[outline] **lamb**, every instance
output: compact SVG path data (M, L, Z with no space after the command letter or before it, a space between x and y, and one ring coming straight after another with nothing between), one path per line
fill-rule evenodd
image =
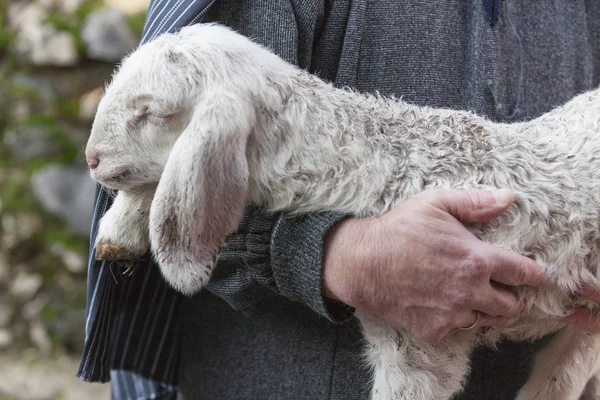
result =
M139 259L150 247L165 279L177 290L190 296L202 289L210 278L217 254L229 234L236 229L247 201L276 212L303 213L334 211L372 219L417 193L433 188L511 188L516 201L506 213L490 222L469 226L470 231L484 241L534 258L552 278L556 286L541 291L530 287L516 288L526 305L526 312L498 327L457 332L438 342L425 342L404 331L398 331L374 315L357 310L366 341L366 359L374 370L372 400L445 400L460 392L469 368L470 353L477 344L494 345L499 339L528 340L557 332L551 344L538 356L532 375L517 397L521 400L577 400L588 381L600 367L600 338L560 321L578 301L573 294L580 283L599 284L600 242L600 89L581 94L567 104L531 121L509 124L495 123L469 112L415 106L403 101L337 88L290 64L243 36L215 23L184 28L178 34L166 34L139 48L123 62L101 100L86 151L93 178L117 192L114 204L102 218L96 242L96 258L123 261Z

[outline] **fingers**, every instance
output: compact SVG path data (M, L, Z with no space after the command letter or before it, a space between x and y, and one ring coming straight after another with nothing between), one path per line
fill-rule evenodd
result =
M597 286L589 283L582 283L578 290L578 294L591 300L598 301L600 301L600 287Z
M502 316L491 316L486 314L482 314L480 321L479 326L495 326L503 324L503 323L508 319Z
M471 330L476 331L478 328L485 327L495 326L503 324L507 318L490 316L480 312L479 321L475 310L470 312L466 313L459 318L460 323L456 323L452 326L448 326L437 330L418 332L415 334L422 339L432 342L437 342L450 335L460 332L470 331Z
M596 333L600 333L600 314L591 311L587 308L583 307L579 307L574 310L572 314L566 317L564 321L578 326L589 332ZM588 283L584 283L579 286L578 293L579 295L595 301L600 301L600 288L594 284Z
M508 289L490 283L489 290L482 296L483 300L476 303L473 307L483 312L491 317L514 317L519 315L524 309L524 305L513 292Z
M503 213L514 201L513 193L507 189L493 190L432 190L423 193L428 197L431 204L450 214L462 222L484 222ZM493 265L492 280L512 286L528 285L540 288L546 288L550 286L551 282L542 269L534 260L507 250L488 245L489 252L488 257L491 267ZM594 295L600 297L600 287Z
M425 195L429 197L431 203L446 212L450 214L460 221L466 223L481 222L485 222L501 214L508 209L514 200L513 193L507 189L503 189L494 191L490 190L476 190L436 190L428 191Z
M470 327L477 322L477 323L472 329L476 329L477 327L490 326L494 326L499 325L505 322L507 318L500 316L492 316L485 313L479 310L475 310L473 311L467 312L461 315L460 321L456 324L455 328L461 330L460 327L463 330ZM477 315L478 311L480 315L478 319Z
M582 328L587 331L594 333L600 333L600 315L589 311L588 309L582 308L577 308L572 314L565 318L565 322L573 324L578 326Z
M491 268L491 280L511 286L519 286L526 285L541 288L547 288L551 286L551 281L544 271L534 260L507 250L491 246L493 249L490 253L489 261Z

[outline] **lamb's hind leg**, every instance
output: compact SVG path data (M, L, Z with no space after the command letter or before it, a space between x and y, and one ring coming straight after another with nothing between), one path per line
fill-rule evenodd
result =
M600 400L600 370L590 378L587 383L584 392L579 400Z
M149 249L149 237L148 226L150 206L153 198L153 192L135 193L119 192L115 198L112 206L101 219L99 228L95 243L96 251L95 257L99 260L105 260L127 262L131 262L141 259Z
M436 343L419 340L407 332L397 332L382 320L357 311L357 315L362 323L368 345L367 354L369 363L374 369L374 380L372 392L372 400L448 400L462 390L464 381L469 369L469 357L473 346L474 338L472 333L462 332Z
M533 370L528 380L517 396L517 400L576 400L580 398L588 381L597 370L600 352L600 336L587 333L574 326L567 326L561 330L548 346L541 351L536 358Z
M582 395L579 400L600 400L600 357L597 357L595 365L593 369L593 374L590 378L587 383L584 391Z

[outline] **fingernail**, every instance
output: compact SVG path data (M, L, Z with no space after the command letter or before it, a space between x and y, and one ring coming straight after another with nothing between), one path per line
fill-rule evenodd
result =
M509 204L512 199L512 191L508 189L502 189L494 191L494 195L498 204L502 206L507 206L505 205Z

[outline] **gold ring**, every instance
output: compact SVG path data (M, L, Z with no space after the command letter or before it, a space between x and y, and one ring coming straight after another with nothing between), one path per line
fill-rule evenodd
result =
M471 330L475 328L478 324L479 323L481 318L481 314L479 311L475 311L476 313L476 319L474 323L467 327L459 327L460 330L465 331Z

